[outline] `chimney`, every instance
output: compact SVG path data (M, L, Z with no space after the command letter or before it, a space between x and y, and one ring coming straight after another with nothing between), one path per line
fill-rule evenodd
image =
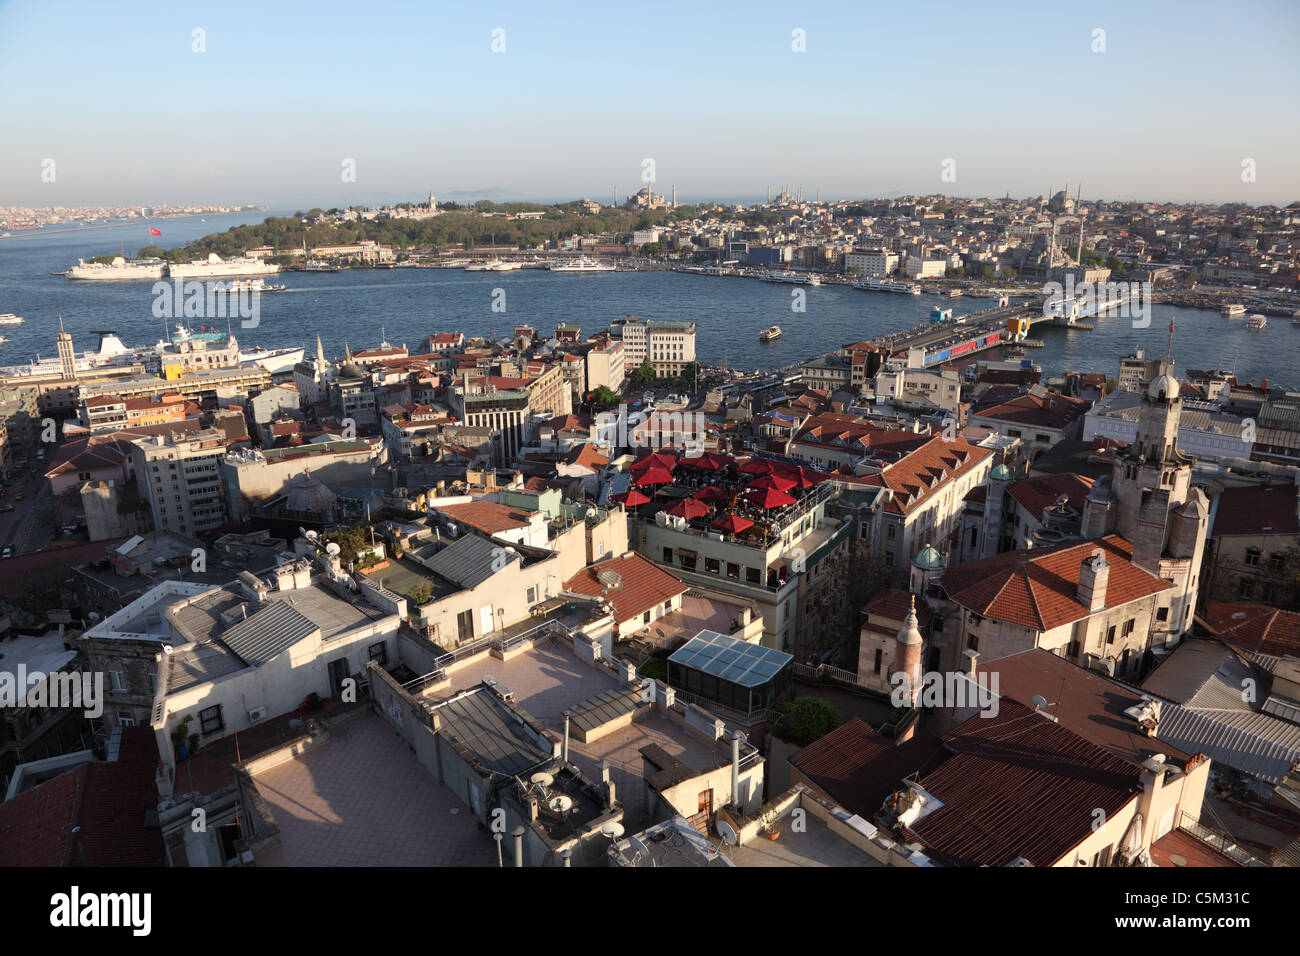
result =
M539 801L538 797L534 792L527 795L528 810L530 822L536 823L539 813Z
M616 802L616 788L615 783L611 780L605 780L604 784L608 809L613 809Z
M1109 571L1109 566L1102 554L1098 552L1084 559L1081 565L1078 583L1077 598L1091 613L1106 607L1106 594Z
M523 837L526 829L521 825L517 825L513 830L514 846L514 859L516 868L523 868L524 864L523 843Z
M742 806L739 793L740 735L737 731L732 734L732 746L731 803L739 808Z
M971 679L975 678L977 671L977 665L979 654L973 650L968 649L963 652L963 672L968 675Z

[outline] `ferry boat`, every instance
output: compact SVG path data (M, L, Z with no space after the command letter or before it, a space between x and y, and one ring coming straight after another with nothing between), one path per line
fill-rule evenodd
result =
M614 265L604 263L581 255L576 259L558 263L552 263L548 269L553 272L576 273L616 272Z
M522 268L522 263L504 261L496 259L485 262L473 263L466 266L464 271L471 272L502 272L518 270Z
M946 294L948 298L952 299L956 298L963 297L964 291L960 289L950 289Z
M262 278L249 278L245 279L233 279L226 282L213 282L212 291L218 294L235 293L266 293L281 292L286 290L286 286L282 284L267 284Z
M334 273L342 271L342 267L338 265L319 260L308 260L299 267L299 271L310 272Z
M1240 304L1228 304L1223 307L1222 312L1223 316L1229 318L1235 318L1240 317L1245 314L1245 307Z
M1260 331L1267 327L1267 317L1263 314L1253 314L1247 318L1247 328L1251 330Z
M128 260L119 254L110 263L86 262L80 259L78 265L66 270L66 277L71 280L96 281L158 280L163 277L166 266L163 260L155 258L136 260Z
M779 283L794 284L810 286L820 286L820 280L817 276L797 273L788 272L768 272L761 277L762 281Z
M0 325L17 325L23 323L24 319L12 313L7 313L5 314L0 314Z
M778 326L774 326L760 332L759 337L760 342L770 342L782 336L782 329Z
M867 291L877 291L904 294L920 295L921 291L920 287L913 284L876 279L867 279L855 284L854 288Z
M173 278L205 278L266 275L277 273L280 267L272 263L267 263L258 258L245 256L224 260L215 253L210 253L206 259L194 260L188 263L173 263L168 268L168 275Z

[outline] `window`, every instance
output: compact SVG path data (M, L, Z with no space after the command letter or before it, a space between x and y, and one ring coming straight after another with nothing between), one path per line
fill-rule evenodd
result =
M1254 583L1252 579L1243 577L1239 580L1238 598L1243 599L1250 599L1253 594Z
M646 610L643 615L643 623L648 625L651 621L651 610Z
M526 595L526 604L531 605L537 602L537 588L535 585L527 588Z
M1106 634L1106 644L1113 644L1115 639L1116 629L1114 625L1108 627Z
M1169 618L1169 607L1160 607L1157 611L1157 620L1161 622L1167 622Z
M123 710L117 712L117 721L120 726L127 727L132 727L136 726L136 721L131 711Z
M385 642L380 642L369 646L368 651L369 659L375 662L381 666L385 666L387 662L387 650Z
M968 649L974 651L978 651L978 636L972 632L968 638Z
M673 548L665 546L662 550L663 552L663 563L670 565L673 563Z
M882 665L883 651L878 647L875 651L874 660L874 673L880 674Z
M720 563L719 559L706 557L705 562L705 569L709 574L720 574Z
M124 693L127 689L122 671L109 671L111 690L116 693Z
M474 636L473 610L466 610L457 615L458 635L459 641L471 640Z
M977 546L978 528L970 528L970 536L969 547L973 549Z
M891 540L895 539L896 535L896 527L892 524L890 524L887 529L887 539Z
M1251 548L1246 551L1244 561L1245 565L1249 567L1254 567L1258 566L1261 553L1259 549Z
M1280 553L1272 553L1269 558L1270 566L1273 571L1282 571L1284 564L1284 556Z
M746 582L752 584L760 584L760 573L758 568L750 567L746 567Z
M1130 618L1124 623L1123 627L1122 636L1126 638L1133 632L1135 624L1135 618Z
M224 727L224 722L222 716L222 709L221 705L217 705L200 711L200 727L203 734L215 733L221 731Z
M732 579L736 580L740 580L740 565L734 563L728 562L727 567L727 576Z

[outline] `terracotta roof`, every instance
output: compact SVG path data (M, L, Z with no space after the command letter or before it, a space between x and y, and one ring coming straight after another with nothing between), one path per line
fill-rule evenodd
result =
M876 595L863 609L863 613L901 624L907 618L910 602L910 593L900 589L889 588ZM915 605L918 622L923 628L932 620L933 614L923 601Z
M1088 401L1071 398L1054 393L1039 395L1030 392L1012 399L992 404L982 404L971 413L976 416L1010 423L1062 429L1084 415L1092 405Z
M528 526L531 522L532 513L490 501L475 501L467 503L454 505L439 505L436 509L449 517L478 529L488 534L495 534Z
M617 621L625 621L638 616L686 591L687 587L681 579L637 552L629 552L623 556L588 566L564 584L565 590L601 598L603 589L609 593L602 595L613 604ZM603 570L615 571L621 578L621 587L611 588L599 580L598 573Z
M609 458L599 453L591 443L585 443L571 450L566 460L568 464L577 464L596 469L609 464Z
M0 857L7 866L32 867L73 866L164 866L165 860L161 829L146 826L146 814L157 806L154 772L158 757L156 743L149 727L124 727L117 761L84 764L0 804ZM73 839L71 830L80 826L80 840Z
M1067 497L1069 506L1077 513L1082 514L1084 502L1094 483L1092 479L1075 474L1057 474L1052 476L1022 479L1009 484L1006 490L1019 504L1035 518L1041 520L1044 511L1055 505L1057 498L1063 494Z
M1275 656L1300 656L1300 613L1278 609L1265 605L1246 602L1214 603L1208 605L1207 617L1211 632L1224 641L1248 653Z
M1042 632L1086 617L1090 614L1076 596L1081 563L1096 549L1102 549L1110 566L1106 594L1106 608L1113 608L1170 588L1174 585L1137 567L1131 562L1132 546L1118 534L1048 549L1018 550L955 566L943 574L943 586L950 599L977 614L1021 625Z
M819 445L834 448L846 448L855 453L886 461L894 461L926 443L930 435L895 429L885 429L861 420L857 416L834 413L824 413L807 418L792 439L793 443Z
M789 764L830 800L868 820L881 810L884 800L897 789L902 779L910 774L934 769L943 759L939 737L920 731L908 741L900 745L876 732L862 720L855 717L796 753L789 760Z
M1053 865L1093 832L1094 811L1099 808L1109 820L1138 794L1140 770L1064 727L1005 697L993 717L974 716L942 737L946 747L956 752L918 782L943 805L914 823L905 833L922 841L926 854L939 862L968 866L1004 866L1021 856L1037 867Z
M1294 484L1240 487L1226 489L1217 497L1212 536L1279 534L1300 534L1300 519L1297 515L1297 489Z
M884 509L896 514L907 514L915 507L928 501L932 493L941 490L951 479L968 472L982 461L993 454L993 450L973 445L961 438L949 440L940 435L926 437L924 445L906 454L901 460L889 465L879 474L866 476L865 484L887 487L895 493Z

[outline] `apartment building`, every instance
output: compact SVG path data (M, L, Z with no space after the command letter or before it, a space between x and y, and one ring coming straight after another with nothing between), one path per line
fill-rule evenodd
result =
M897 270L900 260L897 254L884 250L855 250L844 255L843 267L846 273L858 268L860 277L865 278L881 278L891 275Z
M224 523L228 516L220 463L227 446L227 435L214 427L190 435L160 436L134 441L133 466L141 497L149 503L156 529L194 536Z
M629 316L624 319L614 321L611 326L616 335L621 335L624 349L625 368L636 369L649 360L658 378L671 378L679 376L686 364L696 362L696 327L693 323L650 320Z
M620 392L626 377L626 359L624 341L616 338L597 338L585 355L587 388L593 390L603 386L616 393Z

